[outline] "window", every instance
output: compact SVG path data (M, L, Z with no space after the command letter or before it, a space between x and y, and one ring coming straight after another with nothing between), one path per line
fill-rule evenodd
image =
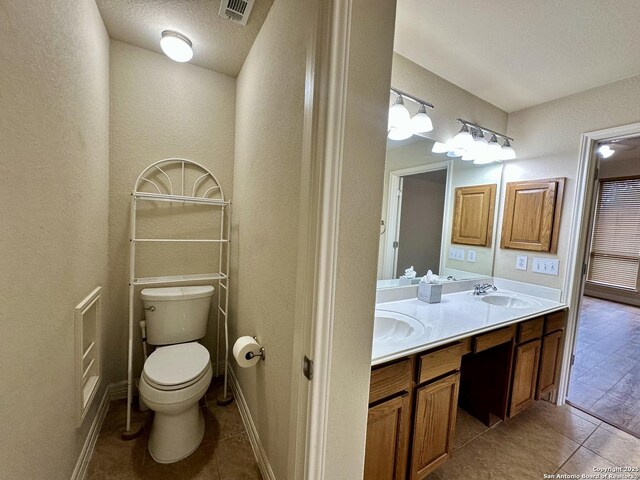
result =
M640 177L629 177L623 178L601 180L599 191L593 232L587 281L593 283L615 288L630 289L635 290L637 286L640 257Z

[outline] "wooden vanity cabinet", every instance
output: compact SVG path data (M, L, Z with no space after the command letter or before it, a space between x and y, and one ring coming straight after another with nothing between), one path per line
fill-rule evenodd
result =
M535 399L541 348L541 339L536 339L516 347L514 364L513 377L509 415L511 417L530 406Z
M455 430L460 373L457 372L418 388L417 387L414 420L414 430L411 454L411 479L423 479L439 466L450 458L453 450L453 438Z
M564 331L566 320L566 311L551 313L545 319L545 333L542 341L539 377L536 394L536 399L548 398L556 393L558 385L562 356L564 337Z
M364 480L405 480L406 476L407 462L411 423L411 407L412 399L414 358L406 358L394 363L373 369L371 375L365 457Z

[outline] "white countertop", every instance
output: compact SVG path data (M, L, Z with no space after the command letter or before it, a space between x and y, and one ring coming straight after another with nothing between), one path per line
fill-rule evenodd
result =
M535 306L528 308L511 308L494 305L482 301L482 296L474 296L468 291L443 295L441 303L429 304L415 298L376 304L376 311L384 311L398 313L411 317L419 322L425 330L420 334L405 340L394 342L373 342L372 365L376 365L458 340L467 337L519 322L565 308L565 304L551 300L501 289L494 294L506 294L533 301Z

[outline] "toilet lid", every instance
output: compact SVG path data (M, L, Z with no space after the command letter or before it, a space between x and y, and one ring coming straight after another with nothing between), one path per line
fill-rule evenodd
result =
M143 374L152 382L161 386L172 386L186 383L191 381L200 377L209 365L210 356L208 350L203 346L196 342L190 342L188 343L158 347L148 358L144 365Z

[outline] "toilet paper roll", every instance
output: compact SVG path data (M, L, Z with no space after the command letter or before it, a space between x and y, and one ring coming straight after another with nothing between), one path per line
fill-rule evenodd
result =
M247 368L254 366L258 363L261 358L259 355L260 354L261 346L253 337L247 336L238 338L233 347L233 354L240 367ZM256 356L251 357L248 353L252 353Z

